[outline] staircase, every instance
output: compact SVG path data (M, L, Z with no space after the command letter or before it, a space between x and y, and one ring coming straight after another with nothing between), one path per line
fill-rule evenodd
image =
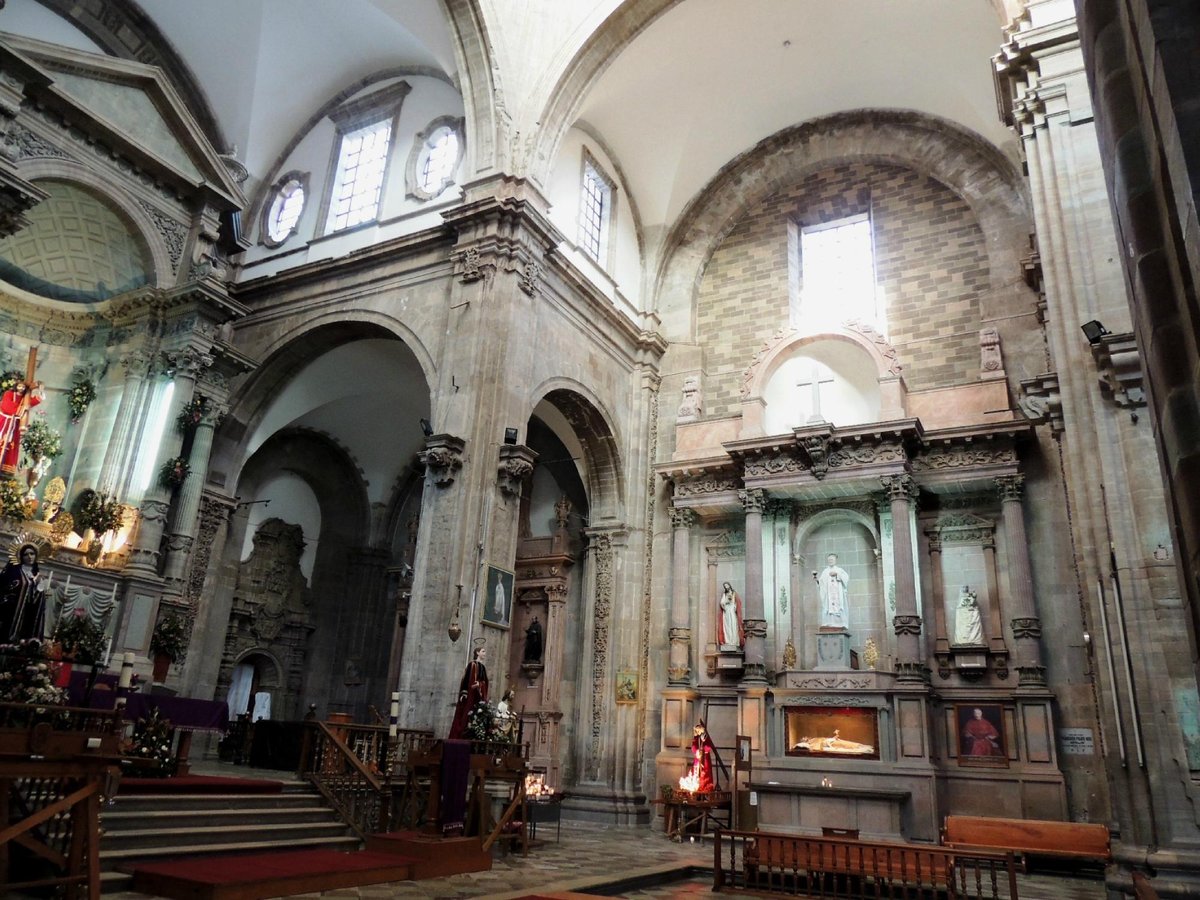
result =
M361 843L310 784L293 779L284 781L282 794L206 794L118 795L113 804L102 809L100 853L103 891L128 890L131 876L117 871L115 867L134 860L154 860L185 856L314 848L356 850Z

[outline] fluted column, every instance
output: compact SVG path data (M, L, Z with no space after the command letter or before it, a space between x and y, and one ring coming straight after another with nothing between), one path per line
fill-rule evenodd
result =
M173 425L184 408L192 400L198 375L212 364L213 358L190 347L176 353L163 354L164 360L174 375L175 388L167 425L154 471L158 471L163 461L178 456L182 445L183 436ZM158 575L159 549L170 508L170 492L154 478L142 502L140 524L131 554L129 571L143 575Z
M215 428L225 411L225 407L209 400L195 429L188 459L189 473L179 488L176 504L173 529L168 538L168 552L164 574L167 583L178 584L182 582L197 528L197 518L212 447Z
M97 481L98 489L105 494L123 495L126 485L117 483L121 473L129 473L138 442L132 439L132 432L137 410L141 402L143 389L149 370L149 359L146 351L136 350L126 355L120 362L126 371L120 400L114 420L113 429L107 445Z
M994 479L1000 495L1005 534L1012 605L1011 625L1014 638L1014 657L1019 676L1019 685L1045 685L1045 671L1040 652L1041 623L1034 602L1030 564L1022 505L1024 478L1021 474Z
M893 621L897 642L897 673L900 681L923 681L925 668L920 639L922 622L919 613L914 572L914 551L910 528L912 503L920 492L910 475L899 475L882 479L891 506L894 571L896 591L896 614Z
M744 623L745 637L743 682L766 682L765 654L766 630L763 593L763 565L762 520L766 499L765 492L760 489L750 489L738 492L745 511L745 552Z
M672 570L672 595L670 617L670 639L668 673L668 683L672 685L687 685L690 681L690 647L692 634L690 620L690 530L696 520L693 510L672 508L670 512L673 535Z

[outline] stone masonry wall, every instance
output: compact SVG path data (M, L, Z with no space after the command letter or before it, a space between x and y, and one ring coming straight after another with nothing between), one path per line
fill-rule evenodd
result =
M980 298L987 291L989 275L984 237L968 204L940 182L907 168L871 163L837 165L808 177L750 209L714 253L704 273L699 292L697 332L706 354L706 414L716 416L736 413L740 400L741 376L764 341L789 322L789 305L799 282L799 260L789 267L789 228L789 224L811 225L869 212L874 230L877 282L885 298L889 336L899 352L909 388L915 390L975 381L979 371Z

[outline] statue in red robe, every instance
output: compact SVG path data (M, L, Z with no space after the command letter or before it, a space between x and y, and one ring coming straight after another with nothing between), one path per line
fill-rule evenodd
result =
M28 387L24 382L19 382L11 388L0 394L0 473L10 476L15 475L19 466L21 447L21 437L28 411L42 401L40 385L35 383Z
M486 702L488 698L488 677L485 665L486 647L480 646L473 653L472 660L467 664L462 678L454 716L449 734L449 739L462 739L466 731L469 713L480 702Z
M693 739L691 749L691 771L698 779L697 793L709 793L715 790L715 785L713 773L713 757L716 749L707 731L705 721L701 719L694 728Z

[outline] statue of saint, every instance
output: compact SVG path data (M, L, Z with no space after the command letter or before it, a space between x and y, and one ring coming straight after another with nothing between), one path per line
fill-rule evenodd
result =
M848 592L849 576L845 569L839 567L837 554L829 553L826 558L827 566L818 574L813 574L818 583L821 605L820 625L824 627L845 628L848 624Z
M465 734L470 711L480 702L486 702L488 698L488 677L485 665L486 657L486 646L479 646L473 652L471 661L467 664L462 677L453 720L449 734L449 739L461 739Z
M722 595L719 600L718 643L721 650L736 650L741 648L745 642L743 623L742 603L739 596L733 589L730 582L726 581L723 585Z
M525 631L525 638L522 663L541 663L543 654L543 628L536 615Z
M28 386L24 381L20 381L0 395L0 472L6 475L16 474L20 460L22 434L27 421L29 410L42 402L43 397L40 383L35 382Z
M16 559L5 566L0 576L0 642L12 643L31 638L43 639L45 629L45 581L39 572L37 548L32 544L24 544L19 549Z
M981 613L978 605L976 593L970 590L969 585L964 585L961 590L955 617L954 644L964 646L976 646L984 644L981 619Z

